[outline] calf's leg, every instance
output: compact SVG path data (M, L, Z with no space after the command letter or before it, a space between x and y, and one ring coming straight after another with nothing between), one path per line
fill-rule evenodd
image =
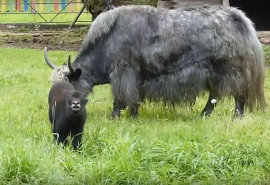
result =
M68 139L67 141L68 135L69 133L65 131L60 131L52 133L54 134L54 140L57 141L57 145L58 144L62 143L64 146L65 148L68 144Z
M66 121L62 118L61 120L61 116L60 118L58 118L54 120L54 124L52 124L52 133L54 134L53 137L54 139L57 143L58 144L62 143L64 146L65 148L68 144L68 140L67 139L69 134L69 130L66 124L65 125Z
M75 128L72 128L71 133L71 137L73 150L77 150L81 148L82 139L83 127L85 126L81 125Z

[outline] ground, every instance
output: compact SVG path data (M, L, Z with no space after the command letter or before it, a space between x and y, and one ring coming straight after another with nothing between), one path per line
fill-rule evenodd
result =
M0 42L2 46L15 47L20 48L43 49L46 45L49 49L58 50L64 50L77 51L80 46L84 36L88 30L89 26L83 25L71 30L67 30L68 26L67 24L65 28L55 28L58 26L47 26L42 29L29 28L21 27L10 30L9 26L1 27L0 36Z

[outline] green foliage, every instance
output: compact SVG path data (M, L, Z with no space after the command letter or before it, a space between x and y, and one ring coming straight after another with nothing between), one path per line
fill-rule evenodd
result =
M132 4L137 5L146 5L157 6L157 0L114 0L113 4L122 5L128 5ZM97 11L99 10L104 11L105 8L103 3L102 0L84 0L86 7L86 8L88 11L90 6L93 10Z
M148 5L155 6L156 8L157 4L157 0L125 0L123 1L125 4L129 4L142 5Z
M45 20L42 19L43 16L48 22L53 19L53 22L65 22L62 24L70 25L77 15L77 13L66 13L60 14L56 16L57 12L54 14L42 14L42 17L36 14L4 14L0 16L0 22L3 23L35 23L39 22L46 23ZM79 18L77 23L75 24L90 24L91 18L92 17L85 9L84 11ZM19 30L17 31L27 32L27 29L23 28L19 28ZM85 21L83 22L78 22L80 21ZM89 22L84 22L87 21ZM48 23L51 24L53 23Z
M176 110L171 110L161 105L147 102L141 106L138 119L129 118L127 111L123 112L122 118L115 120L110 120L110 113L112 109L112 101L109 85L95 86L93 94L89 95L88 112L88 117L83 137L83 154L74 153L69 149L53 144L47 112L47 96L50 85L49 78L51 70L44 62L42 50L0 48L0 95L0 134L0 184L50 184L54 185L104 184L223 184L269 184L270 170L270 142L269 107L265 114L258 112L251 113L247 112L242 120L232 120L232 116L234 105L232 100L227 100L218 104L211 117L202 119L199 114L208 97L199 97L193 110L186 108L176 107ZM59 65L67 60L68 52L50 51L50 59ZM269 103L270 77L267 69L265 87L268 105ZM71 52L73 59L76 52Z
M270 65L270 47L266 45L264 45L265 57L265 63L269 65Z

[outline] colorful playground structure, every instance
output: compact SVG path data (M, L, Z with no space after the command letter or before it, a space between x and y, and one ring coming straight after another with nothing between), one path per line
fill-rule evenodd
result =
M55 12L63 11L66 12L76 12L80 11L80 10L83 5L83 3L79 0L0 0L0 12L35 12L35 11L44 13Z

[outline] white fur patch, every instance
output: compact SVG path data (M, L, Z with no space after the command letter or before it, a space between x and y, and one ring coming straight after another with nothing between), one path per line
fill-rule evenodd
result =
M66 66L61 66L56 68L52 71L50 79L50 83L53 84L55 82L68 82L68 77L67 79L66 75L69 71L68 67Z
M212 99L211 102L213 104L214 104L218 101L216 99Z
M52 122L53 120L52 127L52 132L54 132L55 120L55 114L56 104L57 104L55 100L53 107L52 105Z

